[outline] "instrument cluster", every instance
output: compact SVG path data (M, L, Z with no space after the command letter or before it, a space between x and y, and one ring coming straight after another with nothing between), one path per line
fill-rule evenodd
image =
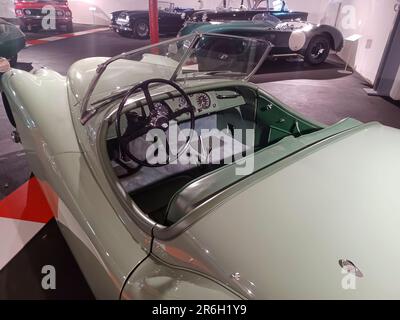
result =
M216 108L216 104L210 96L209 94L203 92L189 95L190 100L191 100L194 107L195 107L196 111L200 113L208 110L212 107ZM187 104L185 99L181 97L178 102L178 108L182 108L186 107Z
M235 107L242 105L246 103L244 97L240 94L235 91L231 90L220 90L216 91L200 92L188 95L191 102L195 109L195 113L200 114L207 114L212 112L219 111L230 108ZM179 110L187 107L187 103L185 99L181 97L177 98L174 98L165 102L174 110Z

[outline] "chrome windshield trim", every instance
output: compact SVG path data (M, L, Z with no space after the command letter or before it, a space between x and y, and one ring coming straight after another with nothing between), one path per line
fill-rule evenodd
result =
M96 113L96 109L89 109L87 108L89 104L91 96L93 92L97 85L98 81L105 71L108 66L109 65L117 60L122 59L126 57L134 54L151 48L161 44L165 45L169 43L174 43L177 39L176 38L159 43L155 45L153 44L124 53L111 58L105 62L99 65L96 71L96 75L91 81L82 103L81 110L81 121L82 125L86 124L89 119ZM191 43L197 40L199 36L197 33L194 37L191 33L190 35L185 36L178 39L185 40L187 38L193 38Z
M90 108L90 99L101 77L109 65L117 60L119 60L139 52L147 50L160 45L166 45L180 41L184 41L187 39L192 39L186 51L183 55L170 80L175 82L177 81L177 77L182 70L184 62L186 61L192 50L201 37L208 35L223 38L231 38L251 40L266 44L266 50L256 66L243 80L247 81L257 72L268 56L273 46L270 42L261 39L251 38L247 38L239 36L210 33L196 33L162 42L154 45L151 45L118 55L99 65L96 70L96 76L92 79L83 99L81 107L81 124L84 125L89 121L91 117L95 115L99 108Z

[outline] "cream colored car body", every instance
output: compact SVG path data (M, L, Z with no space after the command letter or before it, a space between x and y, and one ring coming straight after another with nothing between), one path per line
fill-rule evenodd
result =
M150 221L141 224L133 217L139 209L111 182L102 162L99 146L103 122L109 110L100 112L85 125L81 125L81 99L103 58L94 58L74 64L67 78L45 68L34 73L12 70L2 76L2 89L10 103L31 168L43 186L66 240L96 297L102 299L315 299L400 298L399 272L400 264L400 204L397 193L400 176L400 131L375 124L364 125L354 120L347 120L309 136L285 139L269 150L270 155L285 154L293 145L304 145L304 150L271 165L238 183L222 196L204 204L201 217L170 238L166 229ZM342 259L351 260L363 272L364 278L356 278L356 290L342 288L344 275L338 262ZM185 82L185 90L202 90L227 84L256 87L243 81L204 81ZM332 137L308 147L309 142L325 135Z

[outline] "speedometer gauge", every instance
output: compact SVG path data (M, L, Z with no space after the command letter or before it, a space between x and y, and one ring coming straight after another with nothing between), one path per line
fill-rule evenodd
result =
M211 100L207 93L201 93L197 95L196 96L196 102L200 112L207 109L211 107Z
M181 97L178 100L178 106L180 109L188 107L187 106L187 102L185 98Z

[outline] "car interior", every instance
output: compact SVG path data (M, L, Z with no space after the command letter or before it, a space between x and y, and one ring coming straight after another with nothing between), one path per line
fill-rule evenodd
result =
M320 129L283 109L267 97L260 95L258 91L246 86L237 86L189 93L188 97L194 110L194 130L190 136L190 120L186 113L176 119L175 135L171 135L173 125L166 130L159 130L153 135L149 133L128 141L127 148L137 161L133 161L122 152L120 139L116 135L116 125L114 121L109 125L107 147L109 157L116 176L125 191L142 211L158 224L169 226L181 219L183 214L169 214L169 208L173 208L172 201L179 202L179 194L202 177L213 174L216 170L233 164L237 161L273 145L287 136L298 137ZM150 107L140 102L135 102L123 112L122 131L128 132L131 125L137 131L138 112L147 117L151 115ZM154 100L154 107L173 111L187 108L188 101L179 94L168 99ZM156 159L161 153L172 149L176 150L176 157L171 161L155 165L138 163L150 158ZM172 142L174 136L183 138ZM166 158L174 158L167 152ZM165 139L159 136L160 133L165 135Z

